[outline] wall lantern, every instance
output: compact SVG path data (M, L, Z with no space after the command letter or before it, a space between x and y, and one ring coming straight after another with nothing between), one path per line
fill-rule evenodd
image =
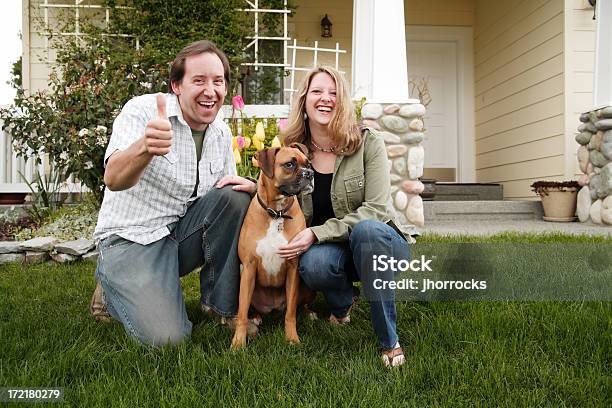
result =
M593 7L594 11L593 18L594 21L596 18L595 14L596 12L596 0L588 0L589 4Z
M325 38L331 38L332 36L332 23L329 19L326 13L324 17L321 21L321 36Z

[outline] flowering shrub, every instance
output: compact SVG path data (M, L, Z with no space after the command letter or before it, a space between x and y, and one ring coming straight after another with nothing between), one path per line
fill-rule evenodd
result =
M0 116L5 131L12 136L14 151L20 156L33 157L37 164L41 162L40 154L48 154L56 170L66 177L73 175L92 191L97 200L101 200L103 183L103 157L112 129L112 123L123 105L134 95L159 91L166 89L167 67L142 62L132 63L113 57L121 45L112 43L107 37L95 37L86 37L86 40L63 39L58 49L58 56L49 78L49 89L28 96L22 88L18 88L14 106L0 109ZM130 48L129 53L138 53Z

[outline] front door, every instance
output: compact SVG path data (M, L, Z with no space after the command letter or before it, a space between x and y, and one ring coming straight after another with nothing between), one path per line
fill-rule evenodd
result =
M458 166L458 90L457 43L453 41L412 40L407 38L407 54L409 78L417 87L427 86L431 100L424 118L425 136L423 143L425 151L425 165L423 178L434 178L442 182L457 182ZM410 98L420 98L419 94L415 87L411 85L412 92Z

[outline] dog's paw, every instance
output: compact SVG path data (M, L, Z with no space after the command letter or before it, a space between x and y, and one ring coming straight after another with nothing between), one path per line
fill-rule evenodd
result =
M235 335L232 341L231 348L234 352L242 348L246 347L247 341L246 336L241 336Z
M285 337L287 341L293 344L298 344L300 343L300 339L298 335L296 330L286 330L285 333Z

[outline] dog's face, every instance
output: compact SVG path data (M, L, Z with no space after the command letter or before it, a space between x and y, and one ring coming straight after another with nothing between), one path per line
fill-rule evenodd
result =
M310 162L307 157L308 153L307 147L299 143L293 143L289 146L280 148L274 148L262 150L256 153L256 159L261 169L260 177L266 177L273 180L275 186L284 196L291 196L303 192L308 193L313 191L313 181L314 173L310 166Z

